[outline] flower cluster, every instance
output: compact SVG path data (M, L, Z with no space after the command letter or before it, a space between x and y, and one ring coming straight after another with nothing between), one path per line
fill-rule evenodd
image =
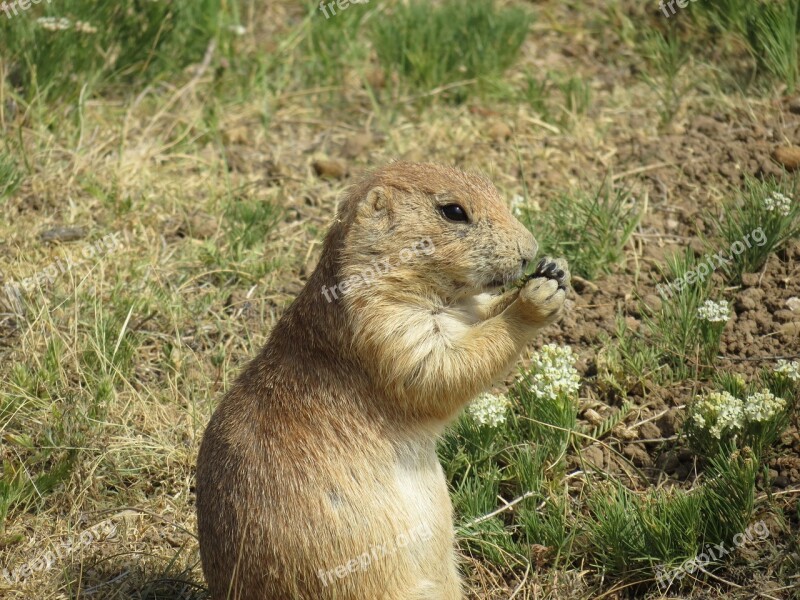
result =
M569 346L560 347L554 344L546 344L539 352L534 355L531 367L530 384L530 389L537 398L544 398L555 399L561 395L571 395L577 393L580 387L580 377L573 365L576 359L575 355Z
M798 361L789 362L781 358L774 370L777 373L784 375L793 381L800 381L800 362Z
M753 394L746 399L744 407L745 415L748 421L763 422L768 421L785 409L787 402L783 399L775 396L768 390L764 388L761 392Z
M727 301L723 300L716 302L712 300L707 300L703 305L698 308L698 317L702 320L710 322L727 322L730 317L730 309Z
M72 24L70 20L65 18L47 17L39 17L36 21L42 28L51 31L67 30L71 28Z
M481 426L497 427L505 422L507 411L510 405L509 399L503 395L495 395L488 393L482 393L468 406L467 412L476 423Z
M526 204L525 199L522 195L516 194L511 198L511 209L512 213L515 217L519 217L523 215L523 210Z
M68 18L44 17L40 17L35 21L44 29L50 31L64 31L72 29L80 33L93 34L97 32L97 28L89 23L79 20L74 23L74 28L72 23Z
M743 402L726 391L722 392L712 392L703 396L694 404L692 418L695 425L708 431L714 438L721 439L723 433L727 431L736 432L743 426L744 410Z
M764 200L764 205L767 210L771 212L777 212L783 216L788 216L791 211L791 206L792 198L785 195L779 192L774 192L771 196L767 196Z
M787 403L784 399L774 396L767 388L762 391L748 396L744 401L725 391L708 393L696 400L691 409L691 420L694 426L708 431L710 435L720 440L725 433L735 434L741 430L749 423L761 423L769 421L785 409Z

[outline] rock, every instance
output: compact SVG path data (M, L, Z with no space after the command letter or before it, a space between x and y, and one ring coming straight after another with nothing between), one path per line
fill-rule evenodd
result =
M585 410L582 416L587 421L593 425L597 425L601 423L604 419L594 410L590 408Z
M790 310L781 309L776 311L775 311L773 315L774 319L780 322L790 322L798 319L798 314Z
M44 242L69 242L78 240L84 238L86 235L86 229L81 227L55 227L39 234L39 239Z
M796 114L800 114L800 97L795 97L789 101L788 108L791 113Z
M210 238L217 232L218 226L217 221L209 215L201 212L197 212L187 218L186 225L186 233L191 237L197 239L206 239Z
M623 455L630 459L633 464L639 468L652 466L652 461L649 455L643 447L639 444L627 444L623 450Z
M782 336L791 340L796 337L800 336L800 321L792 321L794 322L785 323L781 325L778 329Z
M639 437L641 439L648 439L646 440L658 439L662 437L662 433L660 428L653 422L647 422L638 427Z
M680 464L677 454L673 451L668 451L658 456L656 463L656 467L669 474L675 471Z
M602 469L604 465L604 460L603 451L597 446L590 446L582 450L581 454L585 462Z
M692 125L694 129L703 134L710 137L714 137L723 130L723 125L711 117L703 116L698 116L693 121Z
M681 418L678 409L673 408L663 415L657 422L663 436L669 437L675 434L681 425Z
M488 136L495 142L503 142L508 140L512 135L512 129L506 124L500 121L499 121L490 126L487 132Z
M623 424L619 424L612 430L614 435L623 440L631 441L638 439L638 433L633 429L629 428Z
M772 482L775 487L781 488L785 488L788 486L789 482L787 477L778 475L780 476L775 477Z
M369 86L375 89L381 89L385 86L386 80L386 76L384 70L380 68L375 68L367 73L366 78L367 82Z
M345 157L352 159L362 155L369 147L373 141L372 135L365 133L359 133L349 136L345 142L342 151Z
M744 273L742 276L742 286L746 288L749 287L754 287L758 286L759 274L755 273Z
M631 316L627 316L625 319L625 323L628 330L632 332L636 332L640 329L641 321Z
M321 178L340 179L344 177L347 171L346 165L341 161L335 159L323 158L319 158L312 161L312 166L316 174Z
M739 313L750 310L755 310L761 303L764 293L763 289L757 288L749 288L739 294L734 304L737 313Z
M789 171L794 171L800 167L800 147L794 146L779 146L773 150L771 157Z
M662 307L662 302L661 298L657 295L653 294L648 294L643 297L642 301L648 309L654 313L660 311Z

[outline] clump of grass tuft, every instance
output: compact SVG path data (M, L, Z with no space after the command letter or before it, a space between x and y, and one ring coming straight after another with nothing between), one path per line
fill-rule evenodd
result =
M709 301L710 289L710 277L697 275L705 266L705 276L711 268L703 263L698 264L692 251L688 250L683 254L677 254L668 259L666 268L660 269L664 280L671 284L666 293L662 292L662 303L658 310L644 310L644 320L648 330L662 355L664 364L669 365L673 374L681 379L692 373L687 362L695 364L695 371L701 371L712 364L718 350L720 336L727 318L725 314L726 303Z
M782 182L771 179L763 181L748 177L740 197L723 205L721 214L712 218L717 236L729 244L731 251L731 264L724 267L732 283L740 283L742 274L756 272L762 268L770 255L778 250L790 239L800 234L800 203L794 197L797 190L796 179Z
M302 44L304 51L308 58L302 65L305 82L311 85L318 85L333 82L341 82L347 66L361 64L367 59L368 51L363 39L364 33L364 21L368 14L367 5L351 4L348 8L326 19L320 12L318 3L310 3L304 38Z
M531 21L530 12L516 7L497 7L493 0L477 0L469 3L447 0L439 6L414 0L396 5L391 15L375 23L372 34L373 45L382 66L388 72L396 72L410 87L425 91L455 82L475 79L479 81L500 75L514 62L527 35ZM454 100L462 100L465 94L464 90L451 96Z
M734 452L730 458L720 457L713 460L706 474L707 482L689 492L666 489L651 490L643 495L635 494L617 482L592 486L587 499L588 513L583 519L589 559L596 568L607 575L643 577L655 570L672 569L697 555L703 546L722 542L729 545L734 536L745 531L752 516L757 462L748 450Z
M613 337L606 334L602 335L601 350L598 356L598 383L601 389L609 391L616 395L626 397L628 392L644 393L653 386L667 378L667 365L663 364L661 352L655 347L629 329L624 318L618 315Z
M101 1L71 0L67 2L44 3L19 18L0 20L0 52L11 67L8 79L15 82L24 97L78 97L85 85L89 87L150 81L163 75L175 75L188 65L202 60L210 43L217 40L219 49L225 48L225 40L232 35L225 26L232 23L231 7L220 0L177 0L173 2ZM40 21L37 17L50 19L51 23Z
M675 116L679 110L683 96L691 89L691 85L681 83L680 76L689 59L689 48L677 35L673 29L666 34L659 31L653 31L645 38L644 47L644 53L650 67L656 74L655 76L646 73L642 76L645 82L658 96L660 103L659 113L662 125L670 122Z
M712 30L720 32L740 42L755 61L755 66L762 72L767 72L773 79L783 82L791 94L796 90L798 82L798 49L797 36L800 29L800 2L793 0L782 2L753 2L749 0L722 0L718 2L699 3L692 12L696 15L703 15Z
M748 40L760 66L786 85L789 93L796 91L798 80L798 43L797 39L800 13L800 1L790 0L786 2L756 3L754 10L750 13L747 25Z
M639 221L640 216L629 190L604 183L593 195L582 193L561 195L548 202L547 208L541 211L534 211L526 208L522 210L521 219L535 234L542 253L565 256L568 260L573 273L589 279L606 272L624 257L623 250Z
M707 392L695 398L689 408L684 431L690 447L697 455L706 458L730 454L736 447L750 447L758 457L774 443L788 424L790 404L785 398L791 390L786 387L781 377L777 377L771 372L764 370L754 382L747 384L741 375L727 373L719 374L716 379L720 391Z

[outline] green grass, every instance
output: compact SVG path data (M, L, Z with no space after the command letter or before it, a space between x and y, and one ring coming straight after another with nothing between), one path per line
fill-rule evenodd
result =
M18 170L11 156L5 152L0 151L0 202L15 192L21 182L22 176Z
M364 68L368 54L365 38L369 29L369 23L365 22L370 13L370 4L351 4L344 10L337 11L334 17L328 10L329 18L325 18L319 9L319 3L314 2L309 5L309 13L305 26L305 34L301 43L301 49L310 59L302 65L303 79L307 85L318 85L334 83L341 83L347 69L355 66Z
M604 183L594 194L580 193L559 195L548 202L545 209L538 211L525 208L522 213L522 220L536 236L542 254L567 257L572 273L591 279L608 272L624 257L624 249L639 221L640 211L630 193L627 189Z
M644 40L642 51L647 60L650 70L643 73L642 78L658 97L659 101L659 113L662 125L671 122L679 110L683 98L692 88L691 83L687 83L683 80L682 75L689 60L691 49L686 40L680 38L674 30L670 30L666 33L656 30L647 32Z
M723 0L719 2L700 2L692 6L692 12L701 28L706 28L735 43L726 44L729 56L732 48L743 46L751 58L755 69L770 83L778 82L784 85L789 93L796 91L798 80L798 33L800 29L800 2L796 0L785 0L769 2L753 2L749 0Z
M389 73L395 73L412 89L425 92L441 86L468 80L482 80L500 76L514 62L527 35L531 21L530 12L518 7L498 7L493 0L479 0L467 3L449 0L437 5L413 0L408 3L396 4L390 12L374 24L371 39L381 65ZM451 98L462 101L467 91L462 89L453 92Z
M603 577L637 583L643 591L661 581L680 587L681 578L664 577L714 544L732 545L736 535L747 530L754 516L756 474L765 450L788 425L784 413L766 427L771 431L751 451L752 435L727 440L726 452L698 455L701 477L690 490L649 487L643 492L627 488L620 479L593 467L583 467L584 492L576 494L566 485L565 454L571 448L593 443L608 430L601 425L589 437L576 429L577 399L575 392L556 392L562 374L556 377L548 364L544 354L534 356L533 366L510 392L511 404L504 424L480 425L468 410L445 436L439 451L453 490L454 505L460 524L461 542L466 551L490 561L523 564L526 545L547 548L548 557L560 566L590 565ZM503 511L498 496L515 506L513 511ZM629 414L624 407L613 421L614 425ZM705 567L712 570L724 562L722 557ZM757 389L764 377L751 382L751 389Z
M764 181L748 177L742 190L731 200L724 203L719 214L711 216L715 233L730 260L723 268L732 283L739 283L743 274L760 271L770 255L776 252L791 239L800 235L800 202L796 201L797 187L796 178L792 177L781 180L769 179ZM789 200L775 204L775 194L784 194Z
M210 43L217 42L218 52L223 52L232 33L226 27L236 22L231 5L220 0L176 0L172 2L140 2L133 0L87 2L83 0L66 0L56 3L42 3L12 19L0 19L0 51L9 76L23 98L77 98L95 90L132 84L138 87L157 79L174 77L187 65L201 62ZM65 19L63 29L48 30L38 18Z

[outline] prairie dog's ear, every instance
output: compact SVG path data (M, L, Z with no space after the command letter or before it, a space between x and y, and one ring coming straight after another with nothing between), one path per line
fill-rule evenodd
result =
M364 199L359 206L359 216L366 220L388 221L392 213L392 194L390 189L380 186L376 186L369 191Z

